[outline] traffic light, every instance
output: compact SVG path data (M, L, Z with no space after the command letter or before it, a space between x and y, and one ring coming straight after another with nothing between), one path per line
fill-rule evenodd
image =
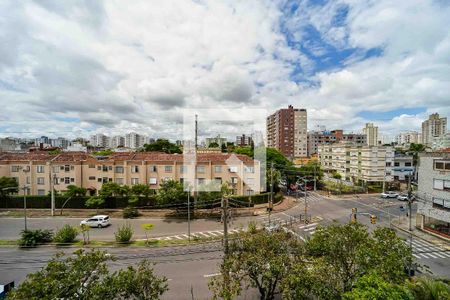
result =
M377 216L376 215L372 215L370 216L371 224L376 224L377 218Z

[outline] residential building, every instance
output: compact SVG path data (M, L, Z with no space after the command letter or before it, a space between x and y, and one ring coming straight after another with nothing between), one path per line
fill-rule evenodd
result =
M447 118L445 117L440 117L438 113L435 113L430 115L428 120L424 121L422 124L422 143L428 146L431 146L433 142L433 139L442 136L446 134L447 130Z
M398 135L396 137L396 141L397 145L401 146L410 147L408 146L413 143L417 144L422 142L421 141L419 138L420 134L416 131L405 131L407 132L402 132Z
M244 147L247 146L251 146L253 142L252 136L250 135L243 134L240 136L236 136L236 146L240 146Z
M303 157L307 157L308 153L307 136L307 113L306 109L299 109L295 108L290 104L287 109L281 109L266 118L267 141L268 147L276 149L291 159Z
M416 195L418 199L417 218L417 226L424 230L428 230L433 232L450 238L450 152L424 152L419 154L418 173L418 189Z
M352 133L344 134L342 130L333 130L329 131L314 131L308 133L308 157L318 153L318 146L324 144L331 144L342 141L348 141L356 144L361 146L366 145L366 135L362 134L356 134Z
M13 151L19 149L20 149L20 144L14 138L10 138L6 137L8 138L0 138L0 151Z
M134 132L132 132L125 135L125 147L131 148L132 149L136 149L142 147L147 142L148 142L145 137L141 135Z
M227 139L219 135L216 137L210 138L206 138L205 141L205 147L208 148L209 148L210 144L214 143L218 144L219 147L222 147L223 144L227 145Z
M50 190L50 178L56 177L55 189L59 192L65 191L70 184L88 189L91 194L95 194L101 187L103 183L112 182L129 185L138 184L147 184L152 189L157 190L162 182L170 179L182 182L189 181L189 170L194 174L194 166L186 163L182 154L168 154L157 152L144 152L118 153L105 157L97 157L81 152L65 152L61 154L52 154L39 152L22 154L0 153L0 176L15 177L20 186L29 186L29 194L38 195L46 195ZM261 192L260 177L260 167L259 162L244 155L221 153L197 154L197 176L198 184L207 183L211 181L229 183L237 195L248 195Z
M65 149L72 143L69 140L63 137L59 137L56 139L51 139L50 142L51 146L56 147L63 149Z
M105 135L100 133L98 134L92 135L90 138L90 145L94 147L108 147L109 145L109 137L108 137Z
M392 167L392 175L394 180L397 181L401 181L405 182L408 181L410 175L412 180L415 173L415 168L413 164L413 158L414 157L405 155L395 154L394 161L394 163Z
M434 138L432 143L431 148L435 151L446 149L450 148L450 133L446 133L446 134Z
M369 146L377 146L378 144L378 128L376 125L375 127L373 123L366 123L365 128L363 128L363 132L366 136L367 144Z
M392 181L392 167L394 163L394 150L392 147L374 146L359 146L352 143L343 142L332 144L319 146L319 160L324 171L331 173L336 172L340 174L343 179L354 182L362 181L365 182L375 182Z
M69 152L87 152L87 145L86 147L83 143L77 142L75 142L73 143L67 147L66 151Z
M110 138L110 143L109 147L112 148L124 147L125 145L125 138L122 136L114 136Z

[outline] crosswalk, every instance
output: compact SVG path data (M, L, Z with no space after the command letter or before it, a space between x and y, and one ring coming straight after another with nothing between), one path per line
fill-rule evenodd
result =
M437 246L423 240L413 239L412 242L412 248L413 256L418 259L431 259L450 258L450 251L445 251ZM408 246L409 245L409 241L404 241L406 242Z
M318 194L317 194L313 192L308 192L306 198L307 202L310 203L322 201L324 200L324 198ZM300 197L296 197L296 199L300 202L304 202L305 200L305 196L303 195L298 196Z
M195 232L191 233L191 238L200 238L198 239L205 238L215 238L223 236L224 234L223 230L217 230L213 231L209 231ZM179 234L177 235L168 236L160 237L155 237L150 239L155 240L162 240L166 241L175 240L184 240L188 239L188 235L186 234ZM232 229L227 232L230 234L234 234L239 233L243 231L243 229Z
M301 231L310 235L313 235L315 233L318 223L310 223L312 224L308 224L298 225L297 228Z

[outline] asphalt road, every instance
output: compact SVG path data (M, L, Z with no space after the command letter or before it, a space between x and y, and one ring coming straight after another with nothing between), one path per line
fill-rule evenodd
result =
M180 246L154 249L140 248L110 248L107 250L121 259L111 265L116 268L135 263L142 258L147 258L156 263L155 268L156 272L169 278L170 291L163 297L167 299L192 299L191 288L195 299L207 299L212 298L207 286L208 279L215 274L222 255L220 244L211 243L206 246ZM312 193L307 197L308 207L308 214L314 216L312 223L308 224L297 223L293 226L294 230L300 237L305 238L312 235L319 225L324 226L333 222L347 223L353 207L357 208L359 213L377 214L377 225L370 224L370 218L364 215L358 216L358 221L366 224L371 231L378 226L389 226L389 219L400 218L406 221L406 212L399 209L401 205L406 207L406 203L395 200L388 200L367 196L352 200L332 200ZM28 273L35 271L42 267L57 250L53 248L40 248L28 250L20 250L13 248L0 248L0 282L14 281L21 282ZM413 243L413 252L418 263L428 266L434 275L450 277L450 253L414 238ZM143 232L138 228L140 223L152 223L156 225L152 235L168 235L186 233L188 223L184 220L152 219L146 220L139 219L128 221L135 227L136 237L144 237ZM23 225L23 219L0 218L0 239L12 239L17 238ZM283 212L271 214L270 222L285 222L304 213L304 199L300 198L295 207ZM31 228L57 228L66 223L79 224L80 219L59 219L30 219L29 223ZM222 224L216 220L194 220L191 225L191 232L222 229ZM109 228L91 230L91 238L101 238L110 239L119 224L127 221L119 219L113 221L113 225ZM268 215L263 216L240 218L233 221L233 227L245 226L251 220L255 220L261 224L268 225ZM254 289L243 294L242 299L252 299L258 297ZM407 240L408 236L400 231L398 235ZM413 205L413 212L417 208Z

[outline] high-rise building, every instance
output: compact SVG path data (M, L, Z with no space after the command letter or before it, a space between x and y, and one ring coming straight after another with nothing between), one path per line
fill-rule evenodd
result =
M430 147L433 142L433 139L442 136L446 134L447 128L447 118L445 117L440 117L438 113L435 113L430 115L428 120L427 120L422 123L422 143Z
M307 157L307 113L306 109L296 109L290 104L287 109L281 109L266 118L267 133L267 143L268 147L277 149L286 156L290 158Z
M308 133L308 156L310 156L318 153L318 149L319 145L324 145L331 144L342 141L346 141L354 143L361 146L366 145L366 135L362 134L348 133L344 135L343 130L332 130L330 131L314 131Z
M142 147L145 143L145 137L134 132L132 132L125 135L125 147L131 148L134 149Z
M420 134L416 131L408 131L406 132L401 132L396 138L396 143L399 145L404 146L408 146L412 143L416 143L415 144L422 142L419 140L419 136Z
M95 134L90 137L90 145L96 147L108 147L109 145L109 139L106 135L102 134Z
M115 136L111 138L110 139L110 148L114 148L123 147L125 146L125 138L122 136Z
M252 136L244 134L240 135L242 136L236 136L236 146L251 146L253 141Z
M367 143L368 146L376 146L378 143L378 128L376 125L375 127L373 123L366 123L365 129L364 127L363 129L363 133L366 135Z

